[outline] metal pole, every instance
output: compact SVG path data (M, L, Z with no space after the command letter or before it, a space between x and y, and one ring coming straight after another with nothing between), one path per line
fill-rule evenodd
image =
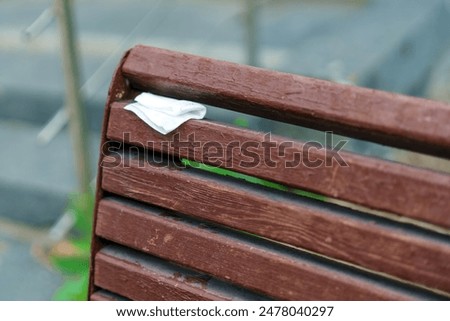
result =
M86 120L85 112L80 93L80 89L79 72L72 16L71 0L55 0L55 13L57 17L60 31L62 58L65 79L66 103L69 119L69 125L72 138L74 158L78 182L78 188L79 192L84 193L88 192L91 174L89 164L87 132L85 118Z
M54 14L53 9L50 5L50 7L46 8L32 24L24 30L23 31L22 33L24 40L29 41L36 37L46 29L54 19Z
M245 10L246 37L247 45L247 64L254 66L258 66L259 61L258 52L258 46L257 23L257 10L258 4L257 6L256 0L245 0L246 7Z
M143 30L147 22L156 9L162 5L163 0L159 0L147 13L124 39L120 43L114 50L102 63L83 85L80 90L82 97L86 100L93 96L108 79L109 78L110 68L113 68L122 55L124 51L133 45L139 32ZM39 144L48 144L62 129L68 122L67 108L63 105L43 127L36 137Z

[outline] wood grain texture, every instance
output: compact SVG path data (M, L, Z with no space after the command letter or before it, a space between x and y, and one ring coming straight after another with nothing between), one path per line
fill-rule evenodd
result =
M190 224L177 218L173 218L163 212L147 211L112 200L105 199L100 203L96 233L100 236L118 243L209 274L276 299L291 300L387 300L424 299L416 293L407 292L391 286L387 283L380 284L376 281L354 273L333 268L312 260L306 255L294 255L221 233L217 230L211 230L207 227Z
M265 140L265 134L208 121L191 120L168 135L163 135L150 128L133 113L122 109L128 103L114 103L111 107L107 137L112 140L121 141L141 147L196 160L203 163L227 168L238 172L263 178L293 187L311 191L371 208L394 213L450 229L450 175L413 167L401 164L344 152L339 153L348 166L343 166L335 161L329 161L332 154L323 149L311 148L307 150L304 143L277 136L270 137L274 147L265 150L262 144ZM293 168L285 165L299 156L302 161ZM248 165L256 156L249 157L250 153L257 154L258 162ZM322 163L319 167L308 163L307 159ZM226 149L233 144L241 146L240 148ZM189 143L189 137L195 137L195 144ZM281 152L279 147L284 144L285 148ZM262 161L270 158L270 162ZM178 145L183 148L174 148Z
M210 300L232 300L224 294L215 293L208 289L208 281L200 279L187 278L180 274L174 273L170 275L135 261L128 261L100 251L96 254L95 277L95 282L97 286L114 292L127 297L133 300L168 300L172 301L187 300L199 301Z
M420 237L407 229L393 227L353 215L350 211L334 206L321 206L322 203L290 196L286 193L278 193L235 180L218 179L218 177L191 169L177 170L167 167L155 166L124 155L122 159L117 157L117 167L103 169L104 173L102 187L110 192L214 222L303 248L367 268L396 276L403 279L436 288L450 293L450 242Z
M272 71L161 49L142 46L135 46L122 67L123 74L136 88L177 98L191 100L245 113L294 124L327 131L397 147L450 158L450 105L445 103L334 83L326 81Z

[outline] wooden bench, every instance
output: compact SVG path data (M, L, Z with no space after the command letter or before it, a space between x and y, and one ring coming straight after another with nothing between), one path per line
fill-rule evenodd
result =
M273 135L269 143L265 133L208 120L192 120L165 136L153 130L132 113L122 108L141 92L149 92L175 98L194 101L225 109L356 138L450 159L450 106L443 103L339 84L138 45L125 55L113 77L105 112L98 179L90 285L90 300L114 300L123 298L135 300L397 300L450 299L450 175L444 173L348 152L321 149L316 145ZM235 172L278 184L276 189L233 176ZM193 162L229 169L232 176L225 175ZM298 155L305 160L294 166L286 166ZM318 199L311 198L298 190L316 193ZM353 206L336 205L337 200Z

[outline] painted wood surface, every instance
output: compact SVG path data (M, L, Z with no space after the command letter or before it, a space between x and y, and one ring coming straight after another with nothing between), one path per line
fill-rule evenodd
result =
M116 294L103 290L98 290L91 295L90 295L89 299L92 301L121 301L128 300L124 297L122 297Z
M425 298L418 294L402 290L387 282L380 283L374 280L355 273L350 269L333 268L333 264L326 264L305 254L301 255L274 247L267 246L212 229L205 226L200 227L176 218L172 218L164 211L147 211L114 200L106 199L100 202L96 234L104 238L115 242L206 273L240 286L276 299L291 300L400 300Z
M259 177L293 187L303 189L364 206L397 214L443 227L450 228L450 175L374 158L367 157L347 152L338 152L347 166L332 159L332 152L328 152L324 149L306 148L305 143L277 136L271 136L271 148L263 148L266 134L203 120L192 120L184 124L172 133L163 136L148 126L133 113L122 109L128 103L113 103L111 107L110 118L107 134L108 139L119 141L166 153L171 153L184 158L192 158L196 161L226 168L242 173ZM296 158L300 160L294 168L293 162Z
M375 218L365 214L257 187L193 170L182 170L164 167L138 166L132 158L128 167L102 167L112 145L110 139L120 140L124 131L133 128L128 143L154 140L154 150L173 153L171 149L158 146L166 137L150 132L129 115L119 110L120 104L145 90L171 97L196 101L271 119L337 133L388 145L450 158L450 108L448 104L344 85L219 61L160 49L137 46L125 54L114 75L106 103L98 177L89 293L91 300L122 298L101 288L101 279L119 291L125 289L129 280L144 288L155 275L141 265L112 256L105 250L112 241L219 278L224 282L276 299L379 300L443 298L431 292L368 273L359 272L342 264L291 255L232 237L223 228L211 229L171 218L171 214L152 213L141 205L132 207L126 199L111 199L110 192L139 201L164 207L202 220L215 222L315 252L408 281L449 293L449 244L447 236ZM346 161L351 163L352 172L335 167L293 171L281 168L275 170L260 166L255 169L232 169L292 186L449 228L448 196L449 182L447 175L346 153ZM191 121L178 129L182 139L194 131L200 141L215 139L224 143L234 139L253 139L261 142L262 134L206 121ZM136 273L125 282L115 284L111 275ZM196 160L215 165L210 156L194 154ZM286 150L288 155L302 147L302 142L297 142ZM186 289L185 297L205 294ZM325 160L323 152L312 149L314 156ZM231 162L242 161L243 154L231 157ZM131 298L139 298L137 293L129 293ZM284 138L274 137L280 144Z
M116 161L121 164L113 168L104 168L102 188L113 193L217 223L306 249L377 271L394 275L400 278L450 292L450 242L421 237L412 231L391 227L366 218L353 215L349 212L336 206L326 207L321 203L273 192L234 180L225 180L190 169L182 170L141 162L135 158L126 159L124 155Z
M135 88L181 99L191 100L288 123L304 126L397 147L450 158L450 105L446 103L335 83L327 81L273 71L161 49L142 46L135 46L122 67L123 74Z
M181 275L179 277L175 274L170 276L142 265L137 262L128 261L103 253L101 250L96 256L95 281L97 286L119 294L131 299L143 301L147 300L151 301L168 300L174 301L181 300L192 300L196 301L211 300L230 300L230 298L209 292L206 288L207 282L201 283L206 287L198 286L193 286L186 282L180 281Z

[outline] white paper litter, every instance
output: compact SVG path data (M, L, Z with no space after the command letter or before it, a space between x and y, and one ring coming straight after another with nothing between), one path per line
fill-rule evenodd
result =
M177 128L189 119L203 119L206 113L206 108L204 105L194 102L183 100L179 100L148 93L143 93L135 98L135 102L123 107L127 110L131 111L151 127L164 135L169 133Z

